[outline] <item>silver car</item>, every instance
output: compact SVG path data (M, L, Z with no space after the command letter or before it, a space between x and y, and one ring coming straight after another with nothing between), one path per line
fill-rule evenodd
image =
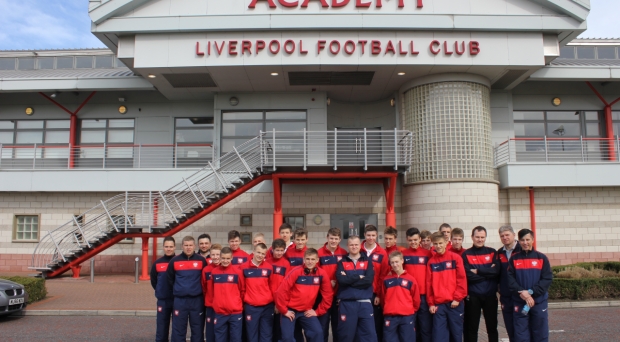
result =
M4 279L0 279L0 316L4 315L8 315L23 310L26 306L28 295L25 290L23 285Z

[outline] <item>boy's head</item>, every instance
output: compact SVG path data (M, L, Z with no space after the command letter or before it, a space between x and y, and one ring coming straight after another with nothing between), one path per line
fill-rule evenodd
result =
M254 246L253 252L253 256L254 262L259 263L260 263L265 259L268 248L267 247L264 243L259 243Z
M435 250L438 254L442 255L446 252L447 242L447 241L444 236L441 232L436 232L431 235L431 240L435 248Z
M365 239L365 243L372 246L376 243L378 236L378 230L376 226L373 225L369 225L365 227L365 231L364 235Z
M221 251L223 247L219 244L214 244L211 246L210 255L211 259L214 264L220 264Z
M272 248L273 258L278 259L282 258L284 254L287 247L287 246L286 242L282 239L277 239L272 242Z
M308 248L304 254L304 267L310 270L313 270L316 266L318 262L318 252L316 249L312 248Z
M201 234L198 238L198 245L200 252L204 254L205 253L209 252L209 251L211 247L211 238L209 234Z
M395 245L396 245L398 231L394 228L389 226L384 231L384 239L386 247L387 248L391 247Z
M461 250L463 242L464 238L464 233L462 229L458 228L454 228L451 232L451 239L452 247L457 250Z
M172 237L165 237L163 243L164 255L169 256L174 256L175 254L175 239Z
M231 250L233 251L238 250L241 242L241 237L240 233L236 230L230 230L228 234L228 243Z
M410 228L406 231L407 241L410 248L415 249L419 248L421 243L421 241L420 232L418 228L413 227L411 228Z
M193 254L195 250L195 239L191 236L185 236L182 240L182 244L183 252L188 256Z
M292 226L288 223L283 223L279 228L279 232L280 238L282 238L287 244L290 243L292 234Z
M227 267L231 264L232 260L232 256L233 252L231 248L227 247L223 247L220 253L220 265L224 267Z
M296 248L296 249L301 250L306 246L308 238L308 232L306 229L302 228L298 228L294 233L294 241Z
M432 234L431 232L427 230L424 230L420 232L421 243L421 247L427 250L431 250L432 246L431 236Z
M395 251L389 254L389 263L391 267L392 271L398 274L402 273L404 261L403 255L400 251Z
M265 243L265 238L263 233L258 233L253 236L253 240L252 242L253 246L255 246L260 243L266 244Z
M448 242L450 238L450 234L452 230L451 226L447 223L442 223L444 224L441 224L438 231L442 233L446 239Z
M328 230L327 237L327 244L329 249L334 250L338 247L341 241L341 234L342 236L340 229L336 228L331 228Z

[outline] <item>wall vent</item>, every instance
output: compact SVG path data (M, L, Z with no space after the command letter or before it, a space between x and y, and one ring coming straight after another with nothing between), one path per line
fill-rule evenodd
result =
M204 73L180 73L178 74L163 74L163 77L175 88L187 88L210 87L217 87L210 74Z
M370 85L374 76L375 71L357 71L353 72L288 72L289 79L289 83L291 86L302 85L349 85Z

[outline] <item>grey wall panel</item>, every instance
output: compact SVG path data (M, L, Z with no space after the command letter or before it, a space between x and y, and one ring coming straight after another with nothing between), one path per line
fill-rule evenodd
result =
M499 168L500 188L515 188L532 186L537 187L587 187L616 186L620 185L620 178L616 176L620 173L620 163L608 162L610 163L587 164L567 163L541 164L529 164L525 163L515 164L508 164Z
M391 106L389 100L385 99L380 101L368 103L350 102L343 102L332 100L330 106L327 107L327 129L332 130L337 127L354 128L369 128L380 127L381 129L388 130L395 128L397 120L396 111L395 107Z

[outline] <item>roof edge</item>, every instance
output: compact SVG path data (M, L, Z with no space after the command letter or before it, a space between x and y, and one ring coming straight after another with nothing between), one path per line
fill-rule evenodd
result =
M95 24L99 24L104 21L114 16L120 16L136 8L151 0L110 0L88 10L91 19Z

